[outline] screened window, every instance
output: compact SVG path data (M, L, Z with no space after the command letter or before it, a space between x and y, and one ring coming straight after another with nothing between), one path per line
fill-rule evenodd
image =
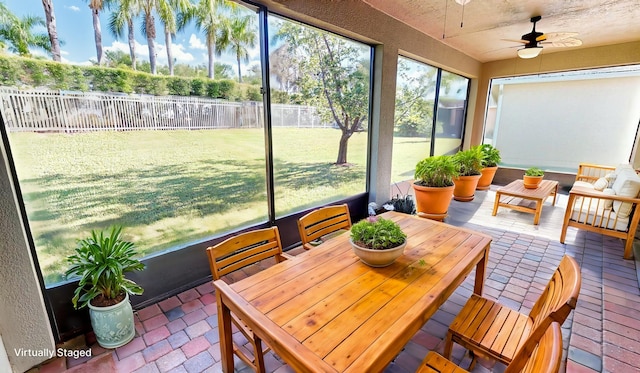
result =
M125 45L103 30L104 55L101 68L62 64L65 69L53 70L59 65L33 59L14 63L19 81L7 84L27 87L19 91L5 86L0 92L3 104L2 113L40 266L47 286L60 282L67 266L64 258L72 253L77 239L87 237L92 229L104 229L113 224L123 225L126 238L135 242L141 257L183 247L232 229L268 220L266 185L264 128L260 68L258 17L255 11L239 6L233 11L221 3L213 15L198 12L173 39L156 38L154 59L148 59L150 46L133 51L116 48ZM220 28L215 49L207 53L206 23L198 17L215 16ZM64 22L59 22L59 32L69 52L76 51L77 40L64 30ZM66 56L70 59L90 58L79 52ZM86 17L86 32L92 32L91 17ZM147 44L147 39L136 32L136 42ZM102 25L108 25L109 12L104 12ZM95 48L85 44L83 48L95 54ZM158 19L156 28L161 31L165 25ZM168 55L167 44L172 46L173 58ZM136 31L142 19L136 18ZM14 62L14 56L1 57Z
M370 81L371 47L328 32L309 27L274 16L269 16L270 46L269 50L272 110L275 207L276 215L281 216L302 209L328 203L366 191L367 145Z
M394 140L392 166L392 182L396 182L413 179L415 166L419 160L432 155L453 154L461 148L463 139L469 79L416 61L399 55L394 123Z

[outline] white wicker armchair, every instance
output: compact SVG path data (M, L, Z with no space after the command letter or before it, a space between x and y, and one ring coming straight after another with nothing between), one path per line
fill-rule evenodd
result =
M640 202L640 178L630 165L621 165L617 167L588 164L580 164L576 179L570 192L561 233L560 242L564 243L567 230L569 226L619 238L626 240L623 257L627 259L633 259L633 240L640 218L640 212L638 206Z

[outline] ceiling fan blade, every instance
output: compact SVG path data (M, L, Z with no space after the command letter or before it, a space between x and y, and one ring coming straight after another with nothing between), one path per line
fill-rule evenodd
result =
M569 38L573 38L577 36L579 34L576 32L551 32L549 33L545 33L544 36L546 36L546 41L550 42L554 42L562 40Z
M515 42L519 43L528 44L529 42L530 41L519 39L500 39L503 41Z
M540 42L543 41L547 40L548 37L547 34L543 34L536 37L536 41Z
M582 41L580 39L572 38L568 38L557 41L547 42L542 43L545 45L552 47L576 47L582 45Z

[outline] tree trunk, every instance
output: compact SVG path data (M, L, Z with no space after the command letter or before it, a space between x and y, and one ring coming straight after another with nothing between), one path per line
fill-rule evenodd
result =
M101 29L99 15L99 9L91 9L93 18L94 36L96 46L97 56L97 61L98 65L101 65L103 60L103 51L102 44Z
M210 79L214 79L214 44L212 43L208 43L208 76Z
M150 64L151 74L156 75L157 71L156 64L157 56L156 56L154 40L153 38L147 37L148 46L149 54L149 58Z
M155 49L155 45L154 41L156 36L155 25L155 20L152 14L148 14L146 24L147 27L146 32L147 39L149 52L149 57L151 72L151 74L155 75L157 71L156 66L156 62L157 58Z
M169 74L171 76L175 75L174 74L174 63L172 55L172 39L171 34L165 27L165 34L166 48L168 62Z
M348 141L352 134L346 130L343 130L342 133L339 143L339 149L336 164L340 165L348 163L347 162L347 157Z
M242 83L241 66L241 61L240 57L237 57L238 72L239 78L239 83Z
M129 45L131 62L133 70L136 70L136 62L135 47L135 43L134 26L133 19L129 18L128 21L128 43Z
M57 32L56 22L54 9L52 0L42 0L46 18L46 23L49 36L51 44L51 51L53 60L59 62L61 61L60 48Z

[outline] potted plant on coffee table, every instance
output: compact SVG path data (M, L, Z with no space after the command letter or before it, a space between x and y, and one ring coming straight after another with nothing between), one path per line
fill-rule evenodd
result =
M72 299L72 303L76 309L88 306L92 327L98 343L105 348L117 348L127 343L134 337L135 331L133 312L129 299L129 295L139 295L143 293L143 289L134 282L124 277L125 272L144 270L144 264L134 258L135 253L134 244L121 238L121 227L114 226L109 229L107 234L93 230L90 237L78 241L75 253L67 259L71 266L66 272L66 276L80 276L79 282Z
M415 173L415 180L413 184L414 192L416 200L416 210L418 215L424 217L436 220L443 220L447 213L453 194L454 185L453 180L459 174L457 166L451 155L441 155L439 156L434 156L423 159L417 163Z
M523 178L523 183L525 188L530 189L534 189L538 187L544 176L544 172L541 168L534 167L526 169Z
M396 222L376 216L371 216L353 225L350 230L351 234L350 240L354 253L366 264L373 267L384 267L393 263L403 252L406 245L407 236Z
M496 173L498 168L498 164L501 160L500 151L494 147L490 144L483 144L479 146L482 153L482 166L481 173L482 175L478 181L476 189L479 190L487 190L490 186Z
M473 200L477 184L481 176L482 162L482 153L480 147L472 147L472 148L456 153L453 157L456 164L458 166L459 176L453 179L455 186L453 193L453 198L456 200L465 202Z

